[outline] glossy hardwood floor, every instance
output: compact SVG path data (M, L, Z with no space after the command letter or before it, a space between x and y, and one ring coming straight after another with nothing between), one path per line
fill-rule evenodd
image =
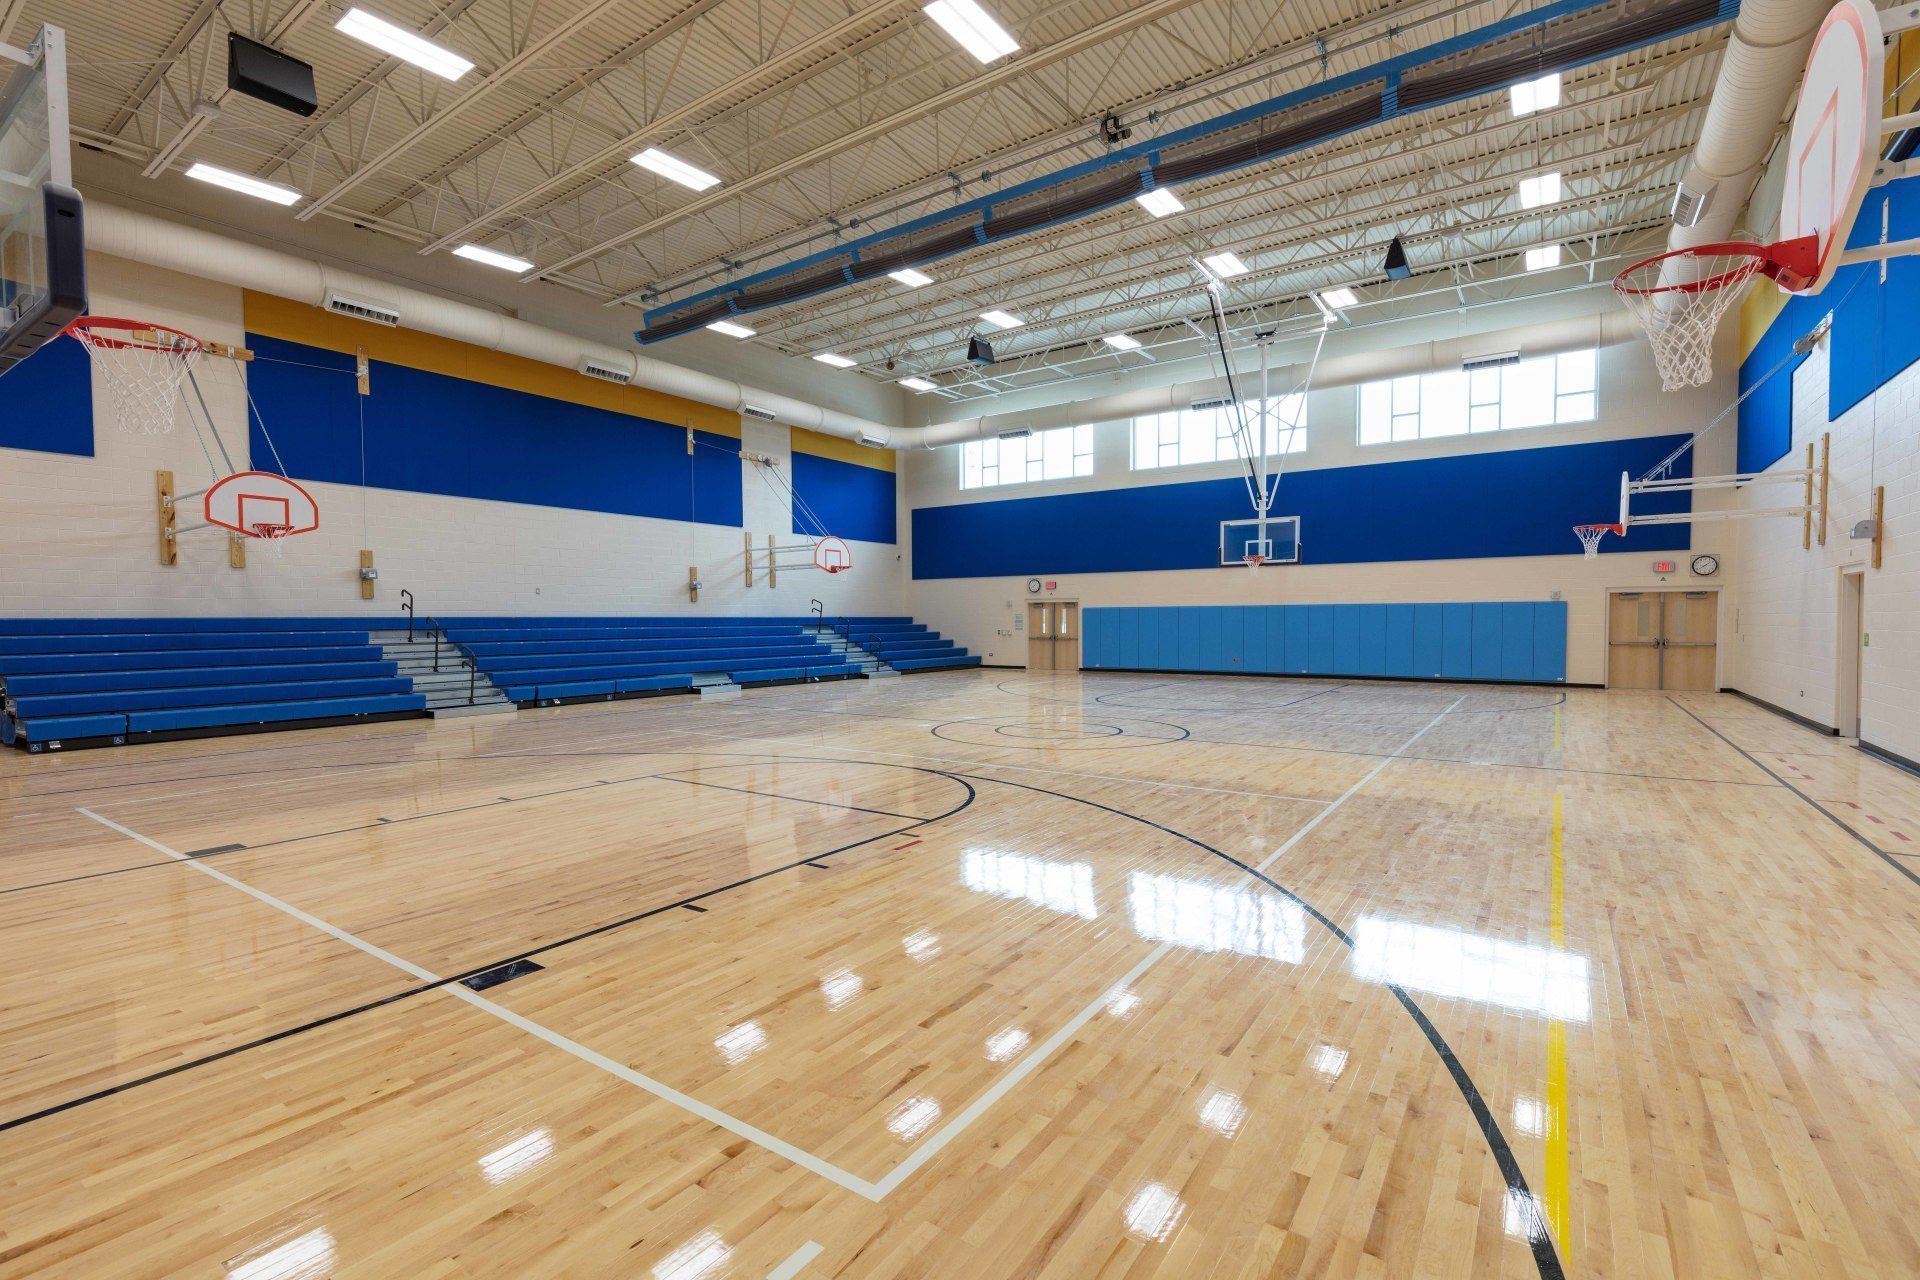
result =
M32 758L0 753L0 1277L422 1277L940 1277L1905 1277L1920 1274L1920 781L1731 697L1217 678L969 672L756 692L716 706L678 698Z

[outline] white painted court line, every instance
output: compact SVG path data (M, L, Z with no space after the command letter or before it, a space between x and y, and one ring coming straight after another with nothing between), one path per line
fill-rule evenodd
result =
M436 990L485 1012L612 1075L865 1198L878 1201L883 1193L873 1184L760 1129L632 1069L485 998L455 982ZM443 978L288 903L82 806L77 811L94 821L253 898L429 985Z
M1030 1053L879 1181L877 1188L881 1196L888 1195L1076 1035L1119 992L1146 975L1175 945L1162 942L1039 1046ZM1266 858L1259 869L1269 866L1341 807L1395 759L1400 757L1465 699L1463 694L1404 742Z
M1175 947L1161 942L1117 980L912 1152L877 1183L862 1178L480 996L457 983L439 989L575 1057L867 1199L877 1202L889 1195L1063 1047L1121 991L1140 979ZM258 900L427 983L441 982L440 977L287 903L82 806L77 812ZM1264 860L1257 869L1264 870L1317 827L1413 745L1465 699L1463 694L1372 768ZM772 1273L768 1280L789 1280L821 1251L811 1241ZM699 732L704 738L727 736Z
M767 1280L794 1280L801 1270L821 1254L825 1250L818 1242L808 1241L772 1271L768 1273Z
M1309 834L1394 760L1399 758L1465 699L1463 694L1404 742L1390 755L1385 757L1339 797L1303 826L1256 866L1256 870L1263 872Z

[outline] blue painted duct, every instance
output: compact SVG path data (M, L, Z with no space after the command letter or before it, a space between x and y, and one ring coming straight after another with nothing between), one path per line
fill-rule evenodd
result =
M1201 179L1272 159L1375 124L1650 45L1736 16L1740 0L1563 0L1543 7L1160 137L652 309L634 337L643 344L664 340L726 318L810 297L908 267L920 267L969 249L1051 227L1124 202L1148 190Z

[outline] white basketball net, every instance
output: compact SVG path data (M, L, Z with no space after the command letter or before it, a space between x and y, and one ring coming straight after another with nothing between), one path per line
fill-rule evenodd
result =
M245 540L250 554L257 553L265 559L282 560L285 546L291 536L291 527L283 524L258 523L251 526L251 531Z
M189 335L165 328L94 328L81 321L67 331L84 345L92 365L113 402L121 429L132 434L164 434L172 431L180 386L203 349L201 343Z
M1574 525L1573 530L1582 543L1584 557L1590 559L1597 558L1599 543L1609 533L1620 533L1624 531L1618 526L1605 524Z
M1735 304L1764 260L1756 254L1668 254L1630 267L1616 278L1615 287L1625 305L1647 334L1665 392L1706 384L1712 378L1714 337L1721 319Z

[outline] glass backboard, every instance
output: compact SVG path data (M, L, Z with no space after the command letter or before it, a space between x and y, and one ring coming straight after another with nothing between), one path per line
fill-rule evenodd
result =
M86 309L83 231L79 198L72 185L67 107L64 34L48 26L25 51L0 44L0 371L23 359Z

